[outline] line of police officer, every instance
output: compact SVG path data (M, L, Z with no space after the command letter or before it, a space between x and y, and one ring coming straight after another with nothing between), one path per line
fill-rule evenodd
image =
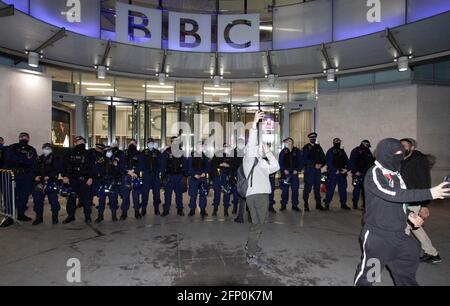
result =
M98 196L98 215L95 223L103 222L107 199L110 208L113 222L118 220L119 196L122 200L120 220L126 220L132 200L136 220L146 215L151 190L155 215L168 216L174 192L178 216L184 216L183 197L185 190L184 177L189 177L188 187L190 216L195 216L198 202L202 219L207 216L206 209L210 180L214 191L213 204L213 216L217 215L220 203L224 205L224 216L228 216L232 199L233 215L239 212L237 221L242 223L243 205L239 205L239 199L236 188L236 172L241 164L245 145L244 139L238 140L237 147L233 150L228 144L224 144L224 150L216 153L212 159L208 158L203 142L198 144L190 156L186 158L175 154L172 145L178 145L177 138L173 136L171 145L161 153L153 139L148 139L147 146L143 151L138 151L136 140L130 140L128 148L122 152L116 144L110 147L98 143L91 151L87 149L84 137L75 138L74 146L62 160L53 154L51 145L47 143L42 146L42 155L38 157L35 149L29 145L29 134L20 133L19 142L8 147L1 146L4 166L14 171L16 176L18 221L32 221L25 213L29 195L33 195L36 218L33 225L43 223L43 209L46 195L51 206L53 224L57 224L60 207L58 194L67 198L67 218L62 222L66 224L74 221L78 202L83 209L85 222L91 223L93 198ZM308 201L310 192L314 189L317 210L328 210L337 184L342 207L347 210L347 176L350 171L353 177L353 208L357 209L362 189L365 172L372 166L374 161L370 148L370 142L366 140L353 150L349 160L341 145L341 140L337 138L333 141L333 147L325 154L317 139L317 133L308 134L310 141L301 150L294 146L292 138L285 139L279 158L281 169L281 212L287 208L290 190L292 210L299 211L299 174L303 169L305 186L303 196L305 211L309 211ZM321 186L324 176L321 170L325 165L328 171L327 191L323 207L321 203ZM271 179L270 211L275 213L274 204L275 175ZM162 213L160 209L161 203L160 191L164 185L164 202ZM61 175L62 181L57 180Z

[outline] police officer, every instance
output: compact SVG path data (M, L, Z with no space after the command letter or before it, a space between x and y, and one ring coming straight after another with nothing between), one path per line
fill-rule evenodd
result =
M153 201L154 211L155 215L160 215L160 211L159 207L161 203L160 195L161 185L161 177L160 179L161 169L162 155L158 148L157 144L153 138L149 138L147 142L147 148L142 152L143 158L143 179L144 181L142 199L142 208L141 215L145 216L147 212L147 208L149 197L150 189L153 193Z
M6 166L5 161L6 163L6 152L7 148L4 144L4 140L3 137L0 137L0 169L2 169Z
M89 224L92 222L91 215L92 186L95 178L95 165L92 153L86 149L86 141L81 135L75 138L74 146L66 156L64 161L62 175L64 184L69 184L74 193L68 197L66 209L68 216L63 222L64 225L75 221L76 203L78 197L84 208L85 222Z
M32 219L28 217L25 214L29 197L33 190L34 168L37 157L37 154L35 148L29 145L30 137L28 133L20 133L19 138L19 142L8 147L6 159L8 168L14 172L16 181L16 199L18 215L18 221L28 222Z
M352 173L353 179L353 186L354 186L352 198L353 204L353 209L358 209L358 204L360 196L362 194L363 206L365 208L364 182L364 178L367 172L374 164L375 160L371 151L371 144L369 140L363 140L359 146L355 148L351 151L349 163L350 169Z
M281 211L285 210L288 203L289 197L289 190L291 187L292 193L292 197L291 201L292 205L292 209L299 212L301 210L298 208L299 202L299 180L298 173L302 170L301 159L301 152L298 148L294 146L294 142L292 138L288 137L283 142L284 147L281 151L279 155L279 159L281 175L280 185L282 193L281 196ZM273 207L270 208L274 211Z
M308 202L310 193L313 187L316 203L316 209L323 210L323 206L321 204L320 186L321 184L321 169L325 163L325 155L323 150L321 146L317 142L317 133L310 133L308 136L310 142L303 147L302 155L304 168L304 177L305 185L303 194L303 198L305 207L305 211L309 211L309 206Z
M96 169L99 180L98 199L99 197L98 216L95 222L98 224L104 221L104 212L106 203L106 199L108 196L112 217L112 221L114 222L118 221L117 216L119 187L122 178L126 171L125 168L124 160L117 156L115 157L111 147L106 147L103 153L104 157L101 162L96 164Z
M52 224L59 224L58 216L60 209L60 205L58 199L57 181L62 169L62 160L61 160L53 154L51 144L47 143L42 146L42 155L38 157L34 171L35 171L34 176L35 187L33 192L34 208L36 215L36 220L31 224L36 225L43 224L44 201L46 195L51 206L52 216Z
M184 156L184 153L181 149L181 145L178 137L171 137L171 145L162 153L162 172L166 182L164 188L165 189L164 196L163 217L169 215L172 201L172 193L175 192L176 199L177 213L180 216L184 216L183 201L183 194L184 192L183 181L186 165L185 166L186 160Z
M209 173L210 163L209 159L205 154L204 144L201 142L197 144L196 151L192 153L187 162L187 173L189 176L189 181L190 211L189 216L194 216L197 205L197 199L199 196L199 202L201 218L204 219L207 215L206 211L207 201L208 179L207 174Z
M98 143L100 144L96 144L94 148L90 150L90 151L93 156L96 169L101 165L104 163L104 151L106 147L104 144ZM93 182L92 189L92 193L91 197L97 197L98 195L98 191L100 186L101 178L98 171L97 172Z
M233 158L233 153L230 147L226 142L223 146L224 147L224 151L217 151L213 158L211 162L211 176L213 180L214 197L213 202L214 209L213 212L213 216L217 216L218 209L222 196L222 187L226 184L230 184L228 180L232 180L235 175L236 170L235 168L236 162ZM224 214L225 218L229 216L228 210L230 205L230 194L224 192L223 196ZM233 193L235 202L237 207L237 191Z
M341 147L342 140L336 137L333 141L333 147L329 149L326 155L326 163L328 171L328 176L327 189L325 201L325 209L328 210L334 194L336 186L337 184L339 195L341 208L345 210L351 209L346 205L347 199L347 175L349 166L348 165L348 157L345 151Z
M127 213L130 206L130 192L132 195L133 203L133 207L135 211L135 218L140 220L142 217L140 211L141 206L140 202L140 198L142 191L142 187L140 184L142 177L143 166L143 162L141 152L138 151L137 146L137 141L133 138L129 143L128 148L124 153L126 173L123 177L121 189L121 193L123 201L121 206L122 212L121 220L125 220L127 217ZM118 151L116 149L116 154Z

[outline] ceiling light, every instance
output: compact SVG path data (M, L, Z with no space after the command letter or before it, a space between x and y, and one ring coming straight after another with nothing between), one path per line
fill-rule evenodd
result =
M105 66L98 66L97 71L97 78L100 79L104 79L106 78L106 74L107 70Z
M88 82L81 82L81 85L84 86L103 86L107 87L112 85L108 83L104 83ZM80 85L80 82L77 82L77 85Z
M204 87L205 90L209 90L224 91L231 91L231 88L227 88L215 87Z
M261 95L255 94L254 97L269 98L278 98L281 96L277 95L263 94Z
M221 77L217 75L215 77L214 75L213 82L215 88L220 87L221 81Z
M166 79L166 75L164 73L160 73L158 76L159 80L159 84L162 86L166 85L165 84Z
M263 89L259 91L262 93L287 93L287 90L283 90L269 89Z
M204 92L204 95L217 96L229 96L229 94L227 93L219 92L221 93L215 92Z
M335 76L336 70L333 68L329 69L328 68L326 72L327 74L327 81L330 82L335 82L336 80L336 74Z
M147 84L146 86L145 84L141 86L144 88L146 87L149 88L166 89L172 89L175 87L172 85L151 85Z
M108 92L112 92L115 90L111 88L86 88L86 90L91 91L97 91Z
M402 56L398 58L398 71L401 72L407 71L409 68L409 61L408 56Z
M173 89L172 91L164 90L148 90L145 92L150 93L155 93L168 94L172 94L174 93Z
M28 65L35 68L39 67L39 60L40 56L39 53L30 51L28 54Z

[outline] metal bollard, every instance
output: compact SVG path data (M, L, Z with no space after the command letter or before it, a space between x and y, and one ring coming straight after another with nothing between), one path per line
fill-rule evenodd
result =
M15 176L13 171L9 170L0 169L0 227L6 227L13 224L17 218L17 214L15 204L15 191L16 187Z

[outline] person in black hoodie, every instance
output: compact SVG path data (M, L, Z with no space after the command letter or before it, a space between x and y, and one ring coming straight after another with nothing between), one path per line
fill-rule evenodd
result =
M402 162L401 171L402 176L408 189L412 189L431 188L431 177L430 173L431 167L430 163L426 155L417 150L416 151L417 143L414 139L404 139L400 140L405 149L405 158ZM419 241L424 254L421 258L421 262L433 263L437 263L441 261L441 259L436 249L425 231L422 227L411 231ZM425 219L429 217L429 212L428 207L429 201L421 201L423 202L410 203L410 209L418 214L421 218Z
M364 180L364 185L366 196L366 203L365 224L361 233L361 239L363 254L362 259L357 269L354 284L358 286L369 286L380 281L381 270L387 265L390 269L395 285L418 285L416 278L416 273L419 263L420 250L416 241L405 232L409 222L415 227L420 227L423 223L422 218L416 214L409 211L407 203L443 198L450 195L450 189L446 188L447 182L430 189L420 189L408 190L399 172L404 154L404 149L399 140L389 138L381 141L377 146L375 166L369 169Z

